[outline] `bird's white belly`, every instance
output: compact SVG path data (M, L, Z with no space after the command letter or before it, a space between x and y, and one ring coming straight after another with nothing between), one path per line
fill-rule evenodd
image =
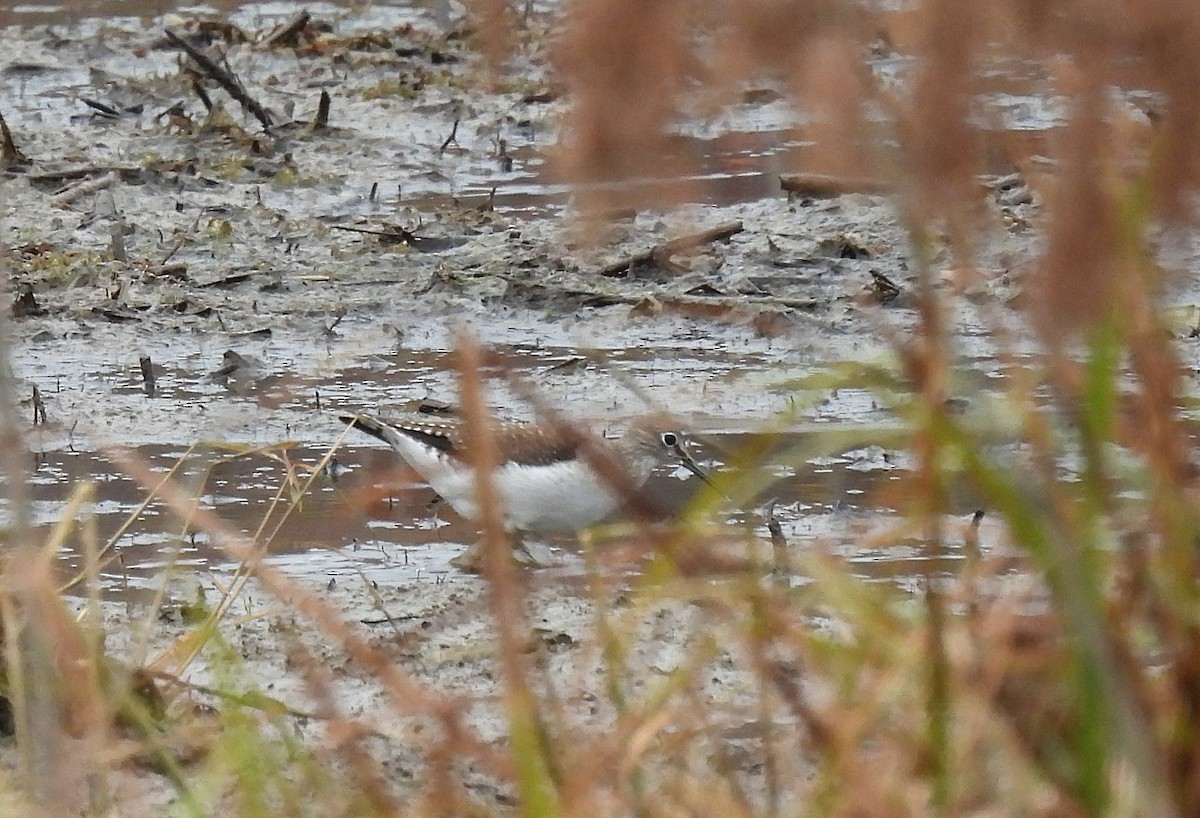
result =
M509 525L513 528L526 531L576 531L596 522L614 511L621 504L615 494L577 460L551 464L532 466L509 464L496 471L495 484L504 504Z
M410 466L423 477L430 487L460 515L472 519L477 515L474 499L474 471L433 448L401 434L396 434L388 439L392 446Z
M496 470L493 480L504 508L507 528L527 531L577 531L607 516L620 505L619 499L579 461L565 461L556 463L533 465L507 464ZM396 435L392 443L399 453L457 513L472 519L477 517L474 471L440 452L403 435Z

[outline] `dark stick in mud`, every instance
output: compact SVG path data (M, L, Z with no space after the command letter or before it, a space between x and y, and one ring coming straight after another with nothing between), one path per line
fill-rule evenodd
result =
M139 362L140 371L143 379L143 386L145 393L149 396L153 397L156 392L156 379L151 358L148 354L140 357Z
M270 130L273 122L268 111L248 94L238 79L228 71L188 43L171 29L164 29L167 39L186 53L198 64L205 73L223 87L227 93L247 109L263 126L264 130Z
M791 196L807 196L817 198L828 198L850 193L882 194L891 192L894 187L880 179L830 176L822 174L795 173L779 175L781 188Z
M317 113L313 125L313 130L319 130L327 128L331 104L331 97L327 91L322 90L320 97Z
M79 100L103 117L109 119L118 119L121 115L120 111L105 103L80 96Z
M901 288L887 276L880 272L872 269L869 274L872 276L872 291L880 304L888 304L896 300L901 293Z
M12 135L1 112L0 115L0 158L3 168L14 166L25 166L31 164L31 160L20 151L15 144Z
M297 13L288 23L284 25L266 39L266 45L271 48L282 46L291 46L298 45L300 32L307 26L311 19L311 14L305 10Z
M142 171L138 166L88 165L41 172L27 176L32 185L56 183L61 185L68 181L106 174L115 173L123 180L128 181L137 178Z
M712 243L725 240L744 230L742 221L730 221L715 227L676 238L662 243L645 252L634 254L604 267L596 272L603 277L620 277L628 273L632 268L642 265L652 265L669 271L672 267L669 257Z
M456 137L460 121L459 117L456 117L453 124L450 134L442 144L439 149L439 155L445 152L448 147L452 144L458 144Z
M768 529L771 538L773 561L773 570L785 579L791 572L790 560L788 553L788 543L775 512L778 501L773 499L767 511Z
M47 421L46 411L39 387L35 383L32 390L33 420L33 426L46 425Z
M205 107L206 111L212 112L213 104L203 87L199 81L193 81L192 86L195 93Z
M401 229L397 230L377 230L344 225L330 225L329 228L333 229L360 234L377 236L381 238L396 241L408 241L413 238L413 234L406 230Z

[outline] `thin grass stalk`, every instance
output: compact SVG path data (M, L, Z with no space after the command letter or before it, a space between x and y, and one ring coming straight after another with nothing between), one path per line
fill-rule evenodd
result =
M943 307L938 297L929 260L929 243L921 226L912 227L914 263L917 275L919 328L917 336L908 349L902 351L908 373L917 388L921 403L921 423L913 442L917 454L916 483L917 487L913 517L923 524L926 559L923 579L926 626L927 685L926 690L926 739L930 760L931 806L936 814L945 815L950 811L952 793L951 728L953 718L946 647L946 620L945 603L932 567L942 549L941 520L947 504L944 466L944 440L936 434L936 418L945 413L946 385L949 379L949 345Z
M772 675L769 671L771 665L767 656L767 646L770 635L766 593L759 589L749 595L750 617L748 640L749 653L757 687L757 716L762 732L762 757L766 790L766 815L770 818L779 818L782 798L782 789L775 745L777 740L771 699Z
M248 555L239 560L229 587L223 591L220 599L209 613L197 634L214 634L218 622L226 616L248 580L265 555L267 548L296 506L296 502L291 502L273 532L265 541L260 538L270 512L263 519L252 541L256 546ZM350 430L347 426L318 462L303 487L301 494L306 493L328 463ZM195 659L207 640L207 636L194 640L193 649L182 657L175 669L176 674L182 673ZM271 503L271 510L281 500L284 484L281 485Z
M1075 638L1081 640L1077 671L1077 693L1080 710L1078 744L1083 775L1082 785L1086 804L1097 816L1107 810L1111 797L1109 776L1113 735L1108 731L1116 693L1125 685L1111 674L1120 673L1105 616L1104 579L1108 572L1102 552L1103 522L1110 509L1105 449L1111 439L1121 330L1108 320L1096 327L1090 346L1091 357L1085 369L1085 388L1077 414L1083 467L1077 496L1080 503L1078 516L1067 524L1066 537L1058 544L1074 567L1063 575L1063 587L1071 591L1063 601L1076 606L1067 616L1075 625Z
M461 724L460 709L454 701L427 689L394 664L388 656L365 639L327 603L267 563L259 562L255 568L255 576L268 592L280 599L287 599L294 610L312 622L331 640L379 681L393 709L400 714L428 717L441 726L453 740L456 750L465 756L474 758L499 778L507 779L511 771L496 752ZM214 543L235 560L250 559L256 552L255 545L230 528L211 510L196 507L194 498L172 481L161 487L161 498L178 517L192 516L199 528L212 537ZM138 459L128 454L114 453L113 457L126 473L146 486L159 482L156 476Z
M67 795L60 772L63 751L64 683L75 678L63 679L56 664L59 637L65 634L57 609L49 606L44 596L57 596L55 591L42 587L42 581L51 582L51 564L76 524L77 518L92 496L92 487L85 483L74 489L45 542L39 549L30 544L18 547L5 563L5 581L9 591L4 598L16 604L6 614L5 647L8 660L9 698L12 704L21 756L37 779L26 783L29 792L49 806L67 808ZM74 701L77 706L82 701L95 710L94 691L84 682L84 695ZM75 651L74 657L86 662L87 650ZM97 719L94 715L83 722L90 726ZM61 625L56 632L47 618L53 616L53 624Z
M460 390L464 422L464 443L469 462L475 473L475 498L483 539L485 569L489 584L489 603L498 637L498 645L514 760L517 766L522 814L528 818L557 815L559 801L545 734L523 659L524 634L528 634L510 542L505 531L501 503L492 476L501 458L491 419L485 407L482 376L483 354L477 342L465 331L456 335Z
M150 490L139 504L125 518L123 522L99 550L96 555L97 569L101 570L108 565L116 558L114 553L117 543L141 516L144 511L157 498L156 488ZM80 571L75 576L59 587L59 593L65 594L71 591L79 584L89 579L87 571ZM192 444L162 478L163 482L173 478L180 467L196 448L198 444Z
M83 570L88 575L86 613L77 620L77 627L82 627L85 646L84 654L95 668L104 668L107 660L104 651L104 620L100 597L101 593L98 536L94 504L95 485L91 482L84 484L87 491L84 508L85 515L81 526L80 537L85 565ZM97 752L94 757L95 768L88 776L89 806L93 813L106 814L112 810L112 797L107 775L109 771L101 753ZM94 727L94 739L98 748L107 747L112 741L111 731L112 703L107 701L104 722ZM94 693L98 698L101 693L98 679ZM114 691L106 691L111 696Z
M17 408L20 399L17 380L11 366L11 311L0 307L0 471L4 478L4 492L8 505L8 527L17 555L27 555L33 552L29 479L23 455L26 450ZM21 778L26 790L37 798L44 794L46 779L52 772L40 769L34 734L36 714L45 708L44 698L49 690L32 683L34 668L26 665L27 657L23 648L25 627L14 600L4 593L4 644L18 745ZM0 238L0 304L7 305L13 301L8 286L12 280L10 247ZM12 587L7 566L6 585Z
M627 669L626 653L617 629L613 624L613 614L609 602L613 589L613 583L608 580L599 557L597 544L585 539L584 552L589 594L592 603L594 627L603 663L603 681L605 693L619 723L629 713L627 697L622 678ZM632 811L640 818L650 818L646 801L647 789L646 775L640 764L634 764L625 776L632 796Z
M26 449L17 407L21 397L18 393L18 383L11 366L11 311L6 307L13 302L9 286L12 280L11 261L11 248L0 238L0 303L7 306L0 310L0 470L4 478L5 494L9 507L9 527L11 540L19 547L32 547L29 479L23 455Z

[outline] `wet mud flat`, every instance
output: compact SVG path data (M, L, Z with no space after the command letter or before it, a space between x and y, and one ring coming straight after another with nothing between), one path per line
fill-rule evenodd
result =
M109 454L127 446L159 474L187 458L200 505L247 535L272 518L280 489L303 482L308 493L274 535L266 561L357 623L408 673L447 694L472 700L471 726L490 741L506 735L483 581L448 567L476 532L403 476L381 493L368 491L394 463L387 451L345 434L337 414L400 410L428 398L454 402L453 337L464 326L493 348L557 410L602 429L619 430L648 404L671 409L696 428L704 461L720 470L766 430L783 438L761 470L763 487L721 512L725 524L766 540L769 501L791 549L821 545L856 565L862 576L915 589L921 576L955 571L961 538L953 537L932 573L922 544L888 535L897 517L892 487L906 471L901 418L905 398L858 371L895 370L892 346L916 325L909 240L886 193L829 189L804 176L785 192L778 177L804 142L796 114L775 95L752 94L714 120L680 129L680 147L702 159L694 177L677 180L691 203L621 214L594 245L581 241L568 187L553 179L549 159L565 107L547 64L552 11L533 14L518 64L498 89L465 39L447 31L423 8L374 6L367 12L315 5L309 19L252 8L216 21L171 14L151 21L117 18L5 28L0 109L10 133L0 185L0 216L14 296L11 358L27 402L35 524L47 533L79 485L92 481L101 541L110 536L121 559L103 569L105 624L113 652L178 674L199 688L219 680L211 661L180 664L172 648L190 629L182 609L229 586L237 565L206 538L154 503L121 532L145 494ZM1021 268L1036 252L1038 203L998 177L980 192L994 226L977 252L984 275L963 280L940 243L931 254L939 286L960 291L950 318L960 357L962 411L992 417L1009 367L1031 351L1008 304L1021 295ZM558 566L525 576L536 643L529 647L546 679L572 679L572 719L613 720L602 694L605 670L590 635L594 616L583 549L567 540L555 544ZM293 636L336 674L339 701L349 715L373 721L381 691L291 609L253 583L243 593L244 617L221 626L246 685L290 703L306 693L286 650ZM698 604L637 602L627 612L634 643L631 677L667 676L718 625ZM751 682L729 648L712 659L713 736L735 749L754 721ZM403 781L421 770L404 717L387 715L373 746ZM489 394L498 415L530 420L534 410L502 376ZM650 485L677 505L687 504L693 486L664 471ZM152 774L131 774L127 786L151 805L161 788ZM61 550L64 576L80 571L82 546L74 539ZM477 794L504 805L513 795L480 775ZM1183 336L1193 291L1174 294ZM302 738L320 740L322 722L300 719ZM222 75L237 78L246 100L232 98ZM319 469L337 440L339 470ZM996 328L1013 328L1001 362ZM617 582L616 599L638 581L632 571ZM970 519L974 499L963 496L957 523ZM215 379L234 351L239 370ZM745 762L752 790L763 771ZM208 68L195 54L224 56Z
M543 39L554 18L534 16L526 32L529 44L500 94L465 41L418 9L381 7L366 14L339 9L305 17L243 10L227 19L84 20L65 38L52 27L14 28L1 105L20 158L10 161L4 184L6 242L14 249L16 372L43 411L29 437L36 450L83 455L79 466L50 469L44 484L67 489L61 474L104 468L103 446L141 446L182 453L197 440L265 447L292 440L312 449L300 459L311 467L342 433L337 413L385 410L426 398L454 401L453 333L462 326L499 351L559 410L605 429L618 429L649 402L682 415L702 433L746 432L784 414L798 422L889 424L889 412L851 388L834 393L820 378L853 363L887 360L891 334L911 326L906 237L885 195L780 189L781 150L799 143L794 116L772 95L756 95L684 141L707 161L687 183L699 197L694 205L632 213L614 223L598 246L584 243L547 166L565 101L552 92ZM988 256L998 268L1028 241L1024 200L1003 204L994 196L998 230ZM985 323L966 300L958 322L983 378L992 370ZM250 521L273 489L267 477L219 494L222 504ZM532 409L498 378L491 398L501 416L529 419ZM233 353L248 364L229 378L213 378ZM1009 281L1003 272L986 285L1004 297ZM361 442L349 437L346 462L356 466ZM869 435L831 457L875 443ZM206 52L224 54L221 65L205 63Z

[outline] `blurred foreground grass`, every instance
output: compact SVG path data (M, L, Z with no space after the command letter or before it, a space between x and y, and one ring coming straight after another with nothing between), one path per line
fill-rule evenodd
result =
M130 666L107 655L95 573L104 550L79 522L92 549L83 607L63 602L51 570L52 555L89 500L85 489L48 543L24 542L19 434L9 392L3 434L13 537L1 600L5 692L16 760L0 777L6 814L134 814L164 809L186 815L477 815L1180 816L1200 814L1200 608L1196 479L1191 437L1181 418L1181 368L1157 309L1164 278L1151 237L1188 226L1180 210L1189 190L1197 111L1193 60L1171 60L1200 30L1186 4L1163 2L1124 21L1086 4L1038 13L1015 2L984 13L930 1L920 8L912 98L871 94L799 56L772 66L810 79L809 101L862 92L896 115L888 148L867 144L873 167L910 170L896 179L898 208L911 227L918 327L895 341L899 372L877 373L893 399L907 389L906 425L915 466L905 481L903 530L933 550L961 540L969 558L957 576L928 576L918 597L887 584L867 583L818 543L789 548L784 572L765 546L703 519L715 498L701 498L695 516L671 531L643 530L624 558L593 552L587 585L592 627L582 651L600 657L604 684L587 690L538 659L525 579L503 558L488 561L491 641L478 648L496 660L496 690L483 701L451 695L406 670L386 641L367 638L319 596L261 562L262 543L231 532L178 485L126 463L182 521L221 544L305 628L305 638L284 635L288 670L303 679L304 702L285 701L247 684L228 632L238 624L237 588L211 608L199 600L186 633L165 653ZM979 224L966 192L978 158L970 111L974 54L987 49L983 27L1007 11L1024 45L1060 67L1072 104L1045 193L1045 252L1023 282L1022 327L1038 339L1041 355L1004 381L1006 406L1018 421L1019 445L998 446L949 409L956 357L948 316L958 292L941 284L932 260L944 245L968 277ZM586 180L640 170L630 157L660 134L683 60L665 60L645 94L616 93L630 77L601 67L616 54L646 59L680 47L679 30L697 22L681 5L589 0L572 7L596 33L639 23L637 47L600 37L569 66L587 112L569 163ZM1113 135L1121 125L1107 104L1119 63L1133 53L1135 81L1163 96L1164 122L1132 156ZM331 670L310 646L320 638L381 691L369 712L346 713ZM946 496L958 481L972 485L1001 532L1000 542L980 542L978 528L948 530ZM685 649L664 670L635 660L649 621L662 616L686 626ZM860 41L862 32L830 13L799 40L838 66ZM750 26L788 4L756 3L725 20L773 46L761 56L799 53L785 31ZM153 807L123 795L122 775L143 770L171 803ZM179 680L189 661L202 654L217 681L204 691ZM498 701L507 726L502 739L484 735L474 717ZM737 695L724 698L711 684L718 675L738 678ZM998 358L1009 352L1004 321L991 327ZM860 121L821 105L833 130ZM322 725L320 742L297 738L300 723ZM740 44L744 63L761 70L751 37ZM468 396L480 375L468 364L461 373ZM382 734L377 725L399 719L407 730ZM384 747L406 746L405 767ZM283 507L304 497L280 487ZM430 648L436 635L417 636L415 650ZM480 398L466 398L467 412L482 412ZM858 371L847 386L875 376ZM481 798L480 777L495 785Z

